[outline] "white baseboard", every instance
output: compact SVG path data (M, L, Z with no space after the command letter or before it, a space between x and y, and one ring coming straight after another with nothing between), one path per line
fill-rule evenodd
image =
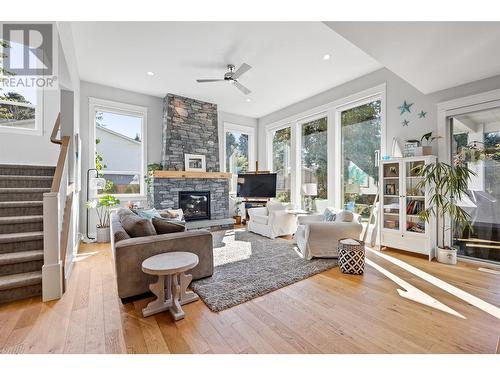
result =
M43 265L42 270L42 298L44 302L61 298L63 293L63 284L62 265L60 261L59 263L50 265Z

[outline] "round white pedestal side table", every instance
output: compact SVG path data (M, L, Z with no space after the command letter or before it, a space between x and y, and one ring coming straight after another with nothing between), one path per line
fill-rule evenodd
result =
M164 311L169 310L174 320L179 320L184 318L185 314L181 307L183 305L198 300L198 295L191 291L185 291L192 280L192 275L185 274L185 272L195 267L199 261L198 256L192 253L186 252L171 252L156 255L146 259L142 264L142 269L145 273L158 276L158 282L149 285L151 290L158 298L150 303L142 310L144 318L145 317Z

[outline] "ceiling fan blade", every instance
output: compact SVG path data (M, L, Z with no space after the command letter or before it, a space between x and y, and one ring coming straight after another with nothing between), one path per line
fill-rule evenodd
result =
M223 79L197 79L196 81L199 83L215 82L226 81Z
M251 66L245 63L244 63L233 73L232 77L233 79L237 79L241 76L246 72L252 68Z
M236 81L234 81L234 85L241 91L246 95L250 94L251 92L251 90L250 90L238 82Z

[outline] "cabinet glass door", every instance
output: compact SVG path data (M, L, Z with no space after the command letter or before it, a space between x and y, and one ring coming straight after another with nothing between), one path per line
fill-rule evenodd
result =
M400 165L399 161L394 163L385 163L383 166L383 229L400 230L400 188L399 179L400 181Z
M405 163L405 204L406 216L405 231L413 233L425 233L426 228L425 221L419 217L419 213L425 209L425 190L418 188L418 184L423 178L417 175L417 169L424 166L424 161L410 161Z

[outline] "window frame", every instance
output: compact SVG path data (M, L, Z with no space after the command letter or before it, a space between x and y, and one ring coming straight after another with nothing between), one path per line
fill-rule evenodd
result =
M111 194L114 196L121 198L145 199L146 197L145 174L147 170L147 115L148 109L147 107L101 99L92 97L89 97L89 148L90 152L89 157L89 162L90 168L95 168L96 136L96 127L95 112L108 112L120 115L128 116L141 117L142 121L141 128L142 137L141 146L141 153L142 159L140 165L141 165L140 178L140 194ZM96 196L102 195L101 193Z
M356 106L364 101L368 102L377 96L381 101L381 156L385 155L387 139L386 126L386 82L353 94L307 110L267 125L265 129L266 165L269 170L273 170L272 159L272 132L291 126L291 146L292 154L290 159L292 164L291 189L291 203L297 207L301 206L301 166L302 124L323 117L327 117L328 174L327 178L328 194L328 205L338 208L342 208L342 181L340 176L342 163L341 134L341 128L340 119L336 113L340 110L344 110L350 106Z
M287 123L276 126L268 128L266 134L266 153L268 162L267 167L268 170L274 173L274 167L273 146L274 134L279 131L290 127L290 199L290 203L294 202L295 196L295 189L296 183L294 179L294 166L296 166L296 162L297 158L294 151L296 148L296 131L292 123Z
M13 134L18 134L38 136L42 136L43 134L43 90L40 88L36 88L36 94L37 102L35 106L35 128L33 129L19 128L21 127L0 125L0 133ZM14 104L17 102L11 102ZM2 90L6 91L5 88Z
M248 135L248 167L249 171L254 170L256 159L255 140L255 136L256 132L254 127L242 125L237 124L229 122L223 122L223 127L222 146L221 146L223 158L221 164L222 168L220 169L224 172L226 172L226 132L234 132L243 134ZM230 184L230 194L236 194L236 191L232 190L233 184Z
M344 104L338 105L335 109L335 121L338 140L336 144L338 148L335 152L335 157L338 164L339 171L335 187L339 193L336 199L340 208L343 208L344 188L344 181L343 168L344 166L342 138L342 125L341 116L342 112L368 104L375 101L380 101L381 103L380 115L381 119L380 152L379 158L385 155L386 145L385 118L385 91L360 98L356 100L351 100Z

